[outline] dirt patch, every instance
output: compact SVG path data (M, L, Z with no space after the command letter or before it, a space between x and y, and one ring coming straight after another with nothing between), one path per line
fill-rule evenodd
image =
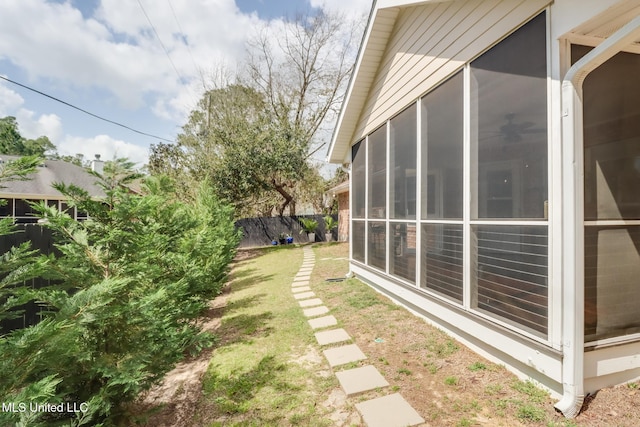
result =
M195 409L202 393L202 377L207 372L213 349L203 351L196 357L187 359L177 365L172 371L168 372L161 383L153 387L141 397L136 405L138 413L148 414L145 425L157 427L171 427L188 425L193 417ZM226 304L229 286L225 286L221 295L209 303L209 307L200 320L202 331L214 332L221 326L221 315Z
M332 421L334 426L342 427L345 426L359 426L363 424L360 416L354 408L348 403L348 399L345 392L338 388L332 391L324 402L322 402L322 406L328 410L329 412L326 418Z
M325 418L331 421L332 425L340 427L345 426L354 426L361 425L361 420L360 416L352 405L347 396L341 388L338 387L333 389L325 400L319 404L327 411ZM293 355L290 361L308 370L312 374L321 378L329 378L335 374L329 369L322 369L327 367L326 362L324 358L316 346L308 345L301 354L297 354ZM310 376L308 382L313 382Z
M177 365L172 371L168 372L161 383L155 386L142 396L136 404L136 413L147 414L146 426L166 427L181 426L190 424L202 395L202 379L207 370L214 349L203 350L197 357L187 359ZM230 283L223 288L221 295L210 302L208 308L200 320L200 325L203 332L214 332L220 328L222 315L227 303L228 296L231 291ZM238 250L233 263L236 267L242 263L258 257L263 251L252 249Z
M314 369L319 365L323 364L324 360L317 349L312 346L308 346L305 350L304 354L300 355L293 356L291 362L295 363L305 368Z
M234 259L234 264L238 265L238 263L256 258L257 257L264 253L264 249L238 249L238 250Z

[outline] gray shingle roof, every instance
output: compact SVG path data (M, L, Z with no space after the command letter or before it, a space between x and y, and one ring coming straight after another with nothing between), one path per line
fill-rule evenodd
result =
M83 168L61 160L44 160L41 166L37 168L36 172L29 177L32 179L25 181L15 181L5 182L0 185L5 188L0 188L0 197L22 198L65 199L61 194L51 186L55 182L61 182L68 185L73 184L85 190L93 197L104 197L105 195L102 189L94 183L99 180ZM3 155L0 154L0 159L6 162L17 159L19 156Z

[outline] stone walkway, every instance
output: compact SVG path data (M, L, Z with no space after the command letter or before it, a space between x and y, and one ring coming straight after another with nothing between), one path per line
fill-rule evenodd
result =
M305 316L309 318L308 322L315 335L317 341L320 346L326 346L351 341L349 334L342 328L328 329L338 324L337 320L333 315L329 315L330 310L315 294L309 286L312 271L315 264L314 250L309 246L305 246L303 250L304 256L303 263L292 284L293 297L299 302ZM344 392L350 397L368 391L376 389L384 389L390 385L374 366L368 365L352 369L339 370L342 365L368 359L356 344L345 344L340 346L326 349L323 352L329 364L334 370L336 376ZM354 404L368 427L398 427L413 426L426 422L399 393L393 393L382 397Z

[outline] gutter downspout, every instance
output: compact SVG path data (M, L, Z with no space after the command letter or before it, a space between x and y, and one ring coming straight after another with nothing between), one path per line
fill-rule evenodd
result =
M590 73L622 50L640 38L640 16L637 16L573 65L568 71L562 83L562 120L564 201L565 207L563 234L565 249L565 265L563 293L563 316L562 325L563 347L563 398L554 405L566 418L574 418L580 413L584 399L584 230L584 170L583 159L584 155L583 102L583 83Z

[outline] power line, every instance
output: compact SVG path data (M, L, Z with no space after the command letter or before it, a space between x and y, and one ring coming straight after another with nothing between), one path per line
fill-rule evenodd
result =
M140 0L137 1L141 9L153 31L161 46L164 52L172 66L178 77L181 84L184 80L178 70L176 66L172 60L167 49L161 39L156 29L147 13L142 4Z
M187 83L187 80L182 77L171 57L168 50L162 41L157 31L145 9L141 1L142 0L137 0L138 3L141 9L153 31L162 48L164 52L175 72L178 77L180 83ZM188 90L193 102L197 105L197 102L193 96L190 90ZM175 12L173 12L173 8L169 2L171 9L175 16ZM177 23L177 16L176 18L175 18ZM189 54L191 55L190 49ZM179 23L178 26L180 28Z
M181 34L183 34L185 39L185 44L195 69L200 75L201 79L204 80L204 78L200 69L196 63L189 45L188 39L180 24L180 23L170 0L167 0L171 11L173 15L174 19Z
M0 74L0 78L6 81L26 89L72 108L98 119L112 124L126 129L135 133L154 138L162 140L167 142L174 143L175 141L137 130L133 128L118 122L111 120L90 112L53 96L23 84L10 79Z

